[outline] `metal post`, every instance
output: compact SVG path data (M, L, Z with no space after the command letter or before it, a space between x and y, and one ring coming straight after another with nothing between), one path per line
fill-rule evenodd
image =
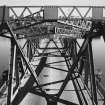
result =
M32 43L30 39L29 46L29 61L31 61L33 55L32 52L32 44L31 46Z
M13 89L13 95L14 93L18 87L19 85L19 74L18 61L18 55L19 57L17 46L16 48L16 44L14 47L14 51L17 51L13 53L15 53L14 56L14 61L15 63L14 64L15 68L14 66L14 71L16 78L16 85Z
M17 60L19 55L17 54L19 53L17 47L16 48L16 56L15 63L15 67L16 79L16 84L18 87L19 83L19 74L18 61Z
M85 56L84 61L84 74L85 72L84 76L85 74L84 81L87 87L88 85L88 78L90 70L89 65L89 60L88 47L87 47L86 51L84 53L84 58Z
M85 61L84 66L85 72L84 76L85 74L84 81L86 85L87 87L88 85L88 78L90 69L89 71L89 65L87 61Z
M73 57L73 62L74 62L77 56L77 49L76 44L76 40L73 40L72 45L73 43L73 55L72 53Z
M2 25L5 21L5 11L6 7L4 5L3 7L3 14L2 21Z
M93 99L96 105L98 105L97 98L97 94L96 90L97 92L96 88L96 84L94 70L94 64L93 59L92 46L91 44L92 40L90 40L92 39L88 40L88 44L89 56L90 69L91 79L92 85L91 83L92 87L92 91ZM94 105L94 103L92 104Z
M12 84L12 77L13 69L13 65L14 59L13 61L14 57L14 43L12 37L11 39L11 52L10 65L10 67L9 74L8 79L9 77L8 82L9 80L8 85L8 92L7 101L7 105L11 105L11 98Z
M27 58L29 58L29 39L27 42Z

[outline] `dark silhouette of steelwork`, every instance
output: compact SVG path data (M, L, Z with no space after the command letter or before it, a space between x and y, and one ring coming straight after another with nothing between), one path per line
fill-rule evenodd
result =
M7 83L8 89L7 101L7 105L19 105L24 98L28 92L33 93L37 95L45 98L47 102L47 105L57 105L58 102L68 105L78 105L77 103L71 102L64 99L60 97L65 90L65 88L70 80L73 82L73 85L78 98L79 102L80 105L90 105L84 93L84 89L89 95L90 100L92 104L93 105L98 105L97 92L100 88L103 88L98 84L97 86L97 82L95 76L94 69L94 65L92 49L92 39L102 36L105 42L105 24L103 19L98 19L86 18L87 15L92 8L99 8L97 7L89 7L87 6L88 9L84 16L81 13L78 8L87 8L85 7L77 7L67 6L66 8L68 7L72 7L72 11L69 13L68 18L65 14L62 8L66 6L56 6L57 10L59 8L61 12L65 15L61 18L55 19L44 19L44 14L41 15L41 13L45 13L44 10L47 7L41 7L41 8L38 12L34 13L32 13L30 8L35 8L41 6L35 6L37 7L32 6L26 7L28 6L18 6L8 7L4 6L3 9L3 15L0 26L0 36L2 37L9 38L11 42L11 49L10 66L9 70ZM40 84L38 77L41 73L42 72L44 67L51 68L64 72L68 73L67 74L64 80L61 80L43 84ZM53 84L57 84L55 83L62 83L62 84L57 94L47 94L43 87L46 86ZM62 61L53 62L49 63L46 63L47 57L50 57L48 56L55 57L62 57L65 59ZM53 67L49 64L53 64L60 63L65 62L69 71L55 67ZM45 38L49 39L44 48L39 47L40 41L40 40ZM40 57L39 62L37 65L33 65L35 69L32 68L31 63L34 57ZM25 75L30 75L27 81L23 87L20 87L20 83L25 77ZM6 14L6 9L10 9L14 15L15 17L16 18L11 17L10 19ZM27 39L26 43L22 46L22 49L17 41L21 39ZM14 7L15 9L19 8L23 8L23 11L22 11L20 16L19 17L15 11L14 12ZM71 17L71 15L74 10L76 10L80 16L80 18L76 17ZM60 48L57 44L57 42L53 39L56 38L59 37L60 43L64 46ZM82 45L80 46L77 41L77 38L81 38L85 40L84 41ZM49 49L55 49L58 51L50 52L46 53L48 52L45 51ZM29 14L28 16L24 16L24 12L28 10ZM49 47L49 43L51 43L51 42L56 46L54 47ZM26 50L27 48L26 54L24 54L23 50L26 46ZM37 49L44 50L40 53ZM81 83L85 86L82 89ZM77 51L77 46L79 47L79 51ZM100 90L104 91L104 93L100 94L105 94L105 91L102 89ZM14 87L13 85L13 81L15 85ZM36 83L36 86L32 85ZM84 23L85 27L82 26ZM79 78L82 82L80 83ZM48 90L50 89L45 89Z

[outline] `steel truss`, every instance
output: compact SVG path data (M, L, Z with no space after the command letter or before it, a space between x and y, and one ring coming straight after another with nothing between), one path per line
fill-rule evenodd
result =
M15 18L11 18L7 22L4 18L0 26L0 36L8 38L10 38L11 42L11 50L10 67L9 71L7 84L8 90L7 101L7 105L19 105L20 103L24 98L28 92L33 93L46 99L48 105L57 105L58 102L68 105L78 105L77 103L71 102L61 98L62 93L65 91L65 88L69 82L70 81L72 81L74 86L75 91L79 101L79 105L92 105L98 105L98 101L97 96L98 85L95 83L97 82L95 77L94 68L93 56L91 43L93 38L103 36L103 37L105 41L105 32L104 27L105 29L105 24L103 24L103 20L95 20L91 18L86 18L89 12L93 7L73 7L75 6L64 7L58 6L59 9L62 13L64 17L60 19L56 20L44 20L44 16L40 13L44 11L44 7L41 7L38 12L34 13L32 13L30 8L37 8L32 6L28 7L21 6L19 7L8 7L12 12L14 14ZM65 79L44 84L40 84L38 77L41 73L42 72L44 67L51 68L67 73ZM76 33L76 35L78 34L82 34L81 38L85 38L83 43L80 47L76 39L78 36L74 38L70 36L62 35L61 36L56 33L55 34L55 27L56 27L56 29L67 30L73 30L74 33L76 29L81 32ZM48 89L44 90L43 87L46 86L53 84L57 84L58 83L62 83L62 84L57 94L51 95L52 94L47 94L46 90L50 90ZM48 57L62 57L65 59L62 61L48 63L45 63ZM65 62L67 66L68 70L61 69L50 65L51 64L62 63L60 62ZM48 42L44 48L39 47L40 40L46 38L47 38ZM20 15L20 16L17 15L14 8L22 8L23 10ZM19 40L26 38L27 40L25 44L21 47L19 44ZM63 8L72 8L72 9L68 15L67 17L63 9ZM72 17L72 13L76 10L80 16L80 18L76 18ZM58 37L63 47L60 48L57 44L57 42L53 39L57 37ZM88 8L84 16L80 12L79 8ZM36 58L39 57L38 64L34 65L30 62ZM85 90L89 95L90 103L88 101L84 93ZM56 46L54 47L48 47L50 42L51 42ZM26 78L24 77L28 78L26 82L25 82L23 86L21 82ZM30 13L29 14L28 16L24 16L24 14L26 10ZM47 52L45 52L49 49L53 49L58 51ZM24 52L25 47L27 50L26 55ZM79 46L79 51L77 51L77 46ZM40 54L39 49L43 51ZM88 21L91 23L87 25ZM83 84L84 88L80 85ZM50 25L50 30L49 31L49 27ZM41 6L37 6L38 8ZM104 9L105 7L101 7ZM51 27L52 24L53 27ZM81 80L82 82L79 81Z

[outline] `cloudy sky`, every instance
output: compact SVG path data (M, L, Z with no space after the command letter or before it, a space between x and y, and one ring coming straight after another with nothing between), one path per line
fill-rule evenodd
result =
M92 5L99 6L105 6L105 0L0 0L0 5L81 5L94 6Z

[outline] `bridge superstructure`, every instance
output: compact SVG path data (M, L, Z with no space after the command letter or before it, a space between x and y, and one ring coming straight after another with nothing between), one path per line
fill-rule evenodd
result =
M0 36L2 37L9 38L11 42L11 49L10 66L8 74L8 78L1 88L8 87L4 89L7 93L7 98L6 105L19 105L28 93L34 94L44 98L46 100L46 104L51 105L56 105L60 103L68 105L98 105L105 104L104 101L105 93L104 89L99 82L95 76L93 55L92 48L92 39L101 37L102 36L105 42L105 24L104 11L105 7L93 6L0 6ZM57 81L55 78L53 82L45 83L41 84L41 80L39 78L45 67L49 68L56 69L55 74L58 71L66 73L65 78L62 80ZM72 89L71 88L73 84L73 91L75 91L75 97L74 101L67 100L61 97L69 83L68 89ZM43 87L49 86L55 84L57 85L59 82L61 85L55 94L48 92L52 89L44 89ZM58 63L61 64L62 62L65 63L67 70L61 68L57 68L56 64ZM58 59L62 59L62 60L50 62L50 63L46 61L50 57ZM82 39L84 40L81 47L76 39ZM25 41L23 47L21 43L24 39ZM45 46L43 41L47 40ZM51 64L55 64L55 67L51 66ZM45 78L49 75L44 74ZM75 101L76 98L79 101ZM54 78L53 76L50 78ZM59 46L58 41L60 44ZM53 47L52 45L53 42Z

